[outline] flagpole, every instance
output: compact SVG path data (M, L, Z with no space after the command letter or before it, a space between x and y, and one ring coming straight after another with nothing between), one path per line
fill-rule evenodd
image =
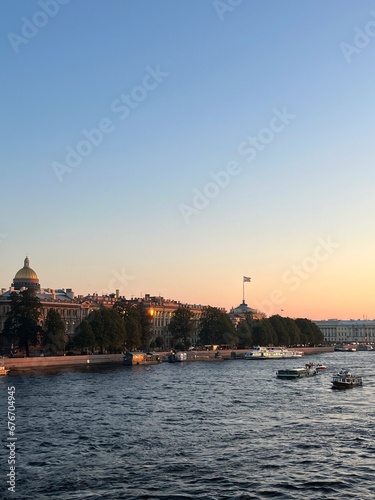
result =
M244 288L244 284L245 282L249 282L252 280L250 279L252 278L248 277L243 276L243 304L245 304Z

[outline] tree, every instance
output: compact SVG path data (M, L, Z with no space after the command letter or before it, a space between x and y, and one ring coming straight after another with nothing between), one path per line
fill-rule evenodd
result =
M145 349L149 349L150 342L152 337L152 320L148 310L141 301L136 306L137 315L140 327L141 348Z
M90 324L86 318L80 324L77 329L77 331L73 339L73 345L79 349L83 350L87 349L92 352L95 348L95 336L92 329Z
M43 327L42 344L43 348L50 354L56 354L64 349L65 341L65 326L63 321L59 313L54 309L50 309L47 314L47 316Z
M39 341L39 336L41 329L39 322L41 311L41 305L40 300L32 289L27 289L18 293L12 292L10 296L10 310L5 321L3 334L12 337L12 344L18 344L19 349L25 349L27 358L30 354L30 346L36 346Z
M255 321L254 325L253 334L253 344L262 346L273 345L277 344L277 336L275 332L271 323L268 318L263 318L263 319Z
M164 340L161 336L157 336L154 341L155 346L159 349L164 348Z
M222 344L230 344L237 343L238 338L236 330L227 313L218 308L208 306L203 312L200 323L200 332L199 337L200 341L203 345Z
M310 320L305 318L297 318L295 321L301 332L301 343L306 344L317 345L323 342L324 338L323 334L317 325Z
M124 322L127 336L126 345L127 350L132 350L140 348L142 342L141 335L141 324L139 320L139 312L137 306L133 304L128 303L123 300L119 300L121 301L117 301L114 307L122 318Z
M95 341L95 346L99 348L101 353L105 351L124 351L126 340L126 331L124 322L118 311L115 309L108 309L102 306L97 310L93 311L88 317L87 320L91 326Z
M190 347L191 343L191 335L194 329L193 314L190 309L184 307L180 307L174 312L167 329L171 332L172 337L173 345L180 344L182 349L186 349Z
M279 315L274 315L269 318L269 320L276 334L275 345L281 345L286 346L290 344L290 338L287 326L284 318Z
M292 319L288 317L286 317L285 319L284 317L289 334L290 341L290 345L291 345L295 346L300 344L301 343L300 336L301 338L301 333L295 321L295 320Z
M248 323L246 320L241 320L237 327L238 341L238 347L239 349L243 349L251 346L252 344L252 332Z

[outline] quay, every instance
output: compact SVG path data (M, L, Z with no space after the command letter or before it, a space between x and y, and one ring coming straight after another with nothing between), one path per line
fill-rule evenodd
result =
M4 367L13 371L29 370L45 368L90 365L108 365L123 364L124 360L124 354L95 354L93 355L55 356L43 356L24 358L4 358ZM187 357L186 362L213 361L241 360L248 349L241 350L225 350L215 351L211 350L195 351L187 351ZM303 351L305 355L312 355L335 351L334 347L298 347L298 350ZM157 353L163 362L167 362L170 351ZM217 352L220 352L220 357L217 356Z

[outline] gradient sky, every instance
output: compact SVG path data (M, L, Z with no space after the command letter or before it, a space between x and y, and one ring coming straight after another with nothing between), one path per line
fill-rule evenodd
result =
M375 1L340 0L305 2L294 0L123 0L19 1L5 0L0 20L2 81L2 146L0 236L0 286L8 288L27 253L43 287L72 288L78 294L112 292L117 288L127 297L149 293L187 302L231 308L242 302L242 276L249 276L253 280L245 285L245 302L270 314L281 313L292 317L358 319L375 317L374 297L375 129ZM75 168L67 164L67 148L78 149L90 154L78 157ZM98 145L88 147L84 133L100 127L106 132L93 136ZM57 163L66 169L58 176L53 167Z

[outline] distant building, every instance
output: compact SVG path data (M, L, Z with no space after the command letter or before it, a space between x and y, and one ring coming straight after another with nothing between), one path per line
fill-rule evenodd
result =
M324 336L324 341L331 344L352 343L352 342L365 343L375 343L375 320L348 320L328 319L330 320L314 321L314 322L320 329Z
M162 338L165 349L170 349L172 346L171 334L168 327L174 312L180 307L187 307L193 314L194 327L191 336L191 343L194 347L199 342L200 320L204 311L207 306L192 304L187 304L157 296L151 296L147 293L144 298L139 298L126 300L127 303L135 304L142 302L147 310L152 320L152 340L155 340L158 336Z
M261 312L256 309L251 308L246 304L244 300L241 304L235 308L231 308L229 315L234 325L237 326L239 322L244 320L247 314L249 314L252 316L253 320L257 320L265 318L265 314Z
M4 288L0 289L0 348L4 354L8 354L16 347L11 345L9 339L5 338L1 333L3 330L7 314L10 309L10 296L12 292L19 293L26 289L33 289L41 302L41 309L40 324L43 325L49 310L54 309L59 313L65 325L65 338L67 343L74 334L76 326L86 317L92 309L89 303L83 301L80 303L74 296L74 292L70 289L61 289L41 288L38 277L35 271L31 267L27 256L24 261L24 266L16 273L11 286L8 290Z

